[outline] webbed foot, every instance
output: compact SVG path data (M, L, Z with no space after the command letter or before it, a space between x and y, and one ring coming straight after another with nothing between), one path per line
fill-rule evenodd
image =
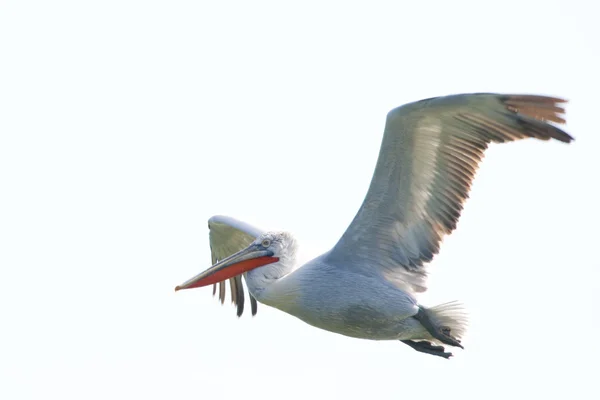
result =
M449 352L445 352L445 348L442 346L433 345L433 344L427 341L400 340L404 343L408 345L417 351L441 357L448 359L453 355Z

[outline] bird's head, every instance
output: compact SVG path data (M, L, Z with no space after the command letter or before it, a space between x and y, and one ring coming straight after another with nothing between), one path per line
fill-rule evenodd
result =
M295 260L296 250L297 247L296 242L292 235L286 232L267 232L258 237L246 248L218 262L206 270L183 283L175 288L176 291L183 289L190 289L210 285L259 268L264 267L270 264L275 264L269 270L273 271L272 279L277 279L284 273L289 272ZM265 276L271 275L265 269Z
M283 231L274 231L265 233L257 238L252 244L259 246L268 251L270 251L274 254L272 256L277 258L284 262L293 261L295 258L297 247L296 240L290 233Z

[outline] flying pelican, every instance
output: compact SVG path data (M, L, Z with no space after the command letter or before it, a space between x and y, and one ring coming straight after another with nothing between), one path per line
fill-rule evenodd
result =
M474 176L488 144L532 138L570 143L574 138L549 122L562 124L565 100L546 96L479 93L431 98L401 106L388 113L379 156L368 192L353 221L333 248L299 268L295 268L296 241L288 232L266 232L230 217L216 216L209 219L209 235L213 266L174 288L178 290L214 285L213 295L218 282L221 302L225 299L225 281L230 278L231 296L240 317L244 307L243 275L250 294L252 314L256 314L258 301L288 313L315 327L351 337L376 340L399 340L420 352L447 358L453 355L442 345L462 348L461 342L467 323L465 312L459 303L451 302L428 308L418 303L415 295L426 290L427 265L438 252L443 237L455 229Z

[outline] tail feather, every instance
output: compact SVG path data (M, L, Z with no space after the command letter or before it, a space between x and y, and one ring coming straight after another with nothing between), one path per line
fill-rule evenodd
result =
M426 309L427 314L433 324L438 327L442 327L442 326L450 328L451 336L460 341L466 333L468 325L468 316L463 305L460 302L455 301L451 302L445 303Z

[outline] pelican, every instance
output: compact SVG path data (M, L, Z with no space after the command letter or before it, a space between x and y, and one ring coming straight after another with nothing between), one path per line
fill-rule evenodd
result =
M456 301L428 308L417 301L417 295L427 290L427 266L438 252L442 239L455 229L477 169L489 144L532 138L570 143L574 138L551 123L564 124L564 99L534 95L475 93L430 98L398 107L388 113L378 160L366 197L350 225L332 249L298 268L295 264L297 244L291 233L275 231L266 232L230 217L214 216L208 221L212 266L176 287L175 291L213 285L213 296L218 283L221 303L225 298L225 280L230 279L231 299L237 306L237 316L243 315L244 303L243 276L250 295L252 316L257 312L257 301L290 314L315 327L351 337L375 340L399 340L417 351L446 358L453 356L444 346L461 347L468 320L463 306Z

